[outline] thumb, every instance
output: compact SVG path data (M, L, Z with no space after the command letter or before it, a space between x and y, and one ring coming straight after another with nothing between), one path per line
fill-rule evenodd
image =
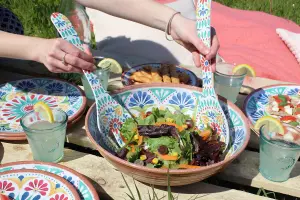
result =
M88 45L84 44L83 43L84 52L89 55L93 55L92 54Z

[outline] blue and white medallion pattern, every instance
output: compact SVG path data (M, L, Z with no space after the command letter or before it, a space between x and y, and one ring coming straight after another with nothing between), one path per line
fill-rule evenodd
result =
M248 96L244 103L244 111L245 113L252 125L254 125L258 119L264 116L268 116L267 107L269 104L269 97L281 94L283 95L296 96L298 95L300 98L300 85L273 85L275 86L266 87L258 89L254 91L250 94ZM300 128L300 126L297 127Z

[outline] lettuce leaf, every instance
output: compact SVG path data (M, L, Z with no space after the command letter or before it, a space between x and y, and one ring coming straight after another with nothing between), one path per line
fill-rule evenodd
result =
M178 143L177 139L176 139L172 137L162 136L164 137L154 138L146 138L145 142L149 147L149 151L153 153L157 151L160 146L163 145L167 146L169 151L170 152L172 153L177 152L180 157L181 153L181 150Z
M181 135L181 139L183 143L182 156L189 161L191 161L192 160L193 146L190 136L191 133L188 131L183 131L182 133L181 131L180 137Z
M149 115L149 116L143 119L140 117L139 117L136 119L139 125L154 125L155 123L155 119L154 115Z
M133 118L130 118L126 120L125 123L124 122L120 130L120 131L122 135L127 141L131 140L136 133L137 127L137 125Z

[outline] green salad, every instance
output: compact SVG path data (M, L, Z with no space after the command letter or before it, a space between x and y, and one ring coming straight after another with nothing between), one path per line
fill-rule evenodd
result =
M180 169L197 168L201 166L206 166L220 161L225 145L224 143L219 141L218 133L212 127L208 126L202 131L197 128L191 117L182 113L177 111L173 113L167 109L165 110L161 110L155 108L145 114L134 119L132 118L127 119L120 129L122 139L125 143L125 146L118 151L117 156L132 163L153 168L165 168Z

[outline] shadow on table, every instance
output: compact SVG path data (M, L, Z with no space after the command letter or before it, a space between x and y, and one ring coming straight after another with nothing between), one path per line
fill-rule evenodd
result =
M230 190L229 188L225 188L217 186L212 187L210 184L207 184L203 182L200 182L196 183L189 185L177 187L172 187L171 189L173 194L176 199L177 195L179 200L182 194L189 194L191 195L190 199L198 199L203 198L204 200L207 196L221 192L224 192ZM167 195L167 188L165 187L155 187L156 189L165 190Z
M1 142L0 143L0 164L2 160L4 155L4 148Z
M69 149L66 149L65 147L64 152L64 156L62 160L60 161L63 162L68 162L74 160L76 160L80 158L85 156L86 154L81 152Z
M125 69L124 70L128 69L140 64L150 63L154 63L169 62L175 64L179 64L179 62L171 52L167 48L160 44L149 40L139 40L131 41L131 38L123 36L118 37L109 37L97 43L97 51L93 52L93 56L100 56L113 58L117 60ZM110 78L114 78L119 75L112 74Z
M113 198L108 194L106 192L98 183L86 176L85 176L93 186L96 190L98 194L100 199L103 200L113 200ZM104 178L103 181L105 181ZM103 183L106 184L106 183L107 182Z

